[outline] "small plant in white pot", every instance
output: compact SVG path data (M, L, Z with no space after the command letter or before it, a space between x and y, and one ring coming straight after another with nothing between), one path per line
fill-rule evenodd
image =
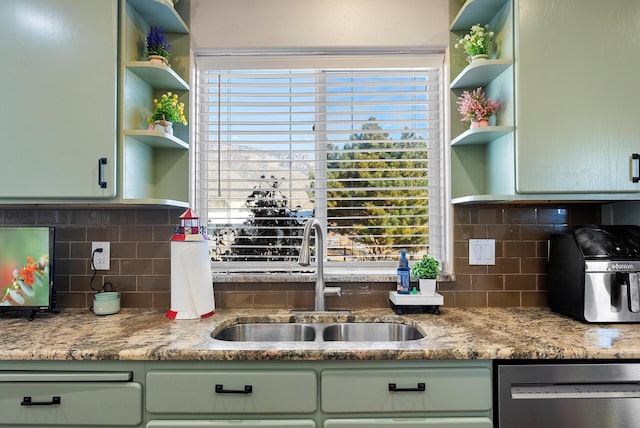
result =
M431 295L435 294L436 288L436 280L439 274L439 262L434 258L427 255L424 255L422 259L415 263L411 268L411 273L414 277L419 279L419 286L421 294L426 295Z

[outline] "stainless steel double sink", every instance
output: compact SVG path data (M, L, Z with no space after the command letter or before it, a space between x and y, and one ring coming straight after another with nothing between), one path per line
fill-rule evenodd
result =
M213 339L228 341L253 342L281 342L340 341L352 342L357 341L373 342L388 341L408 341L422 339L424 335L416 328L406 324L391 322L342 322L320 323L315 322L273 323L255 323L251 322L230 325L212 333Z

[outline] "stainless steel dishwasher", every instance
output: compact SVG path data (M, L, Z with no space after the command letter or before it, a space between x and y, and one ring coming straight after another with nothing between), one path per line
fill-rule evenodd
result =
M640 363L603 362L605 363L587 362L582 363L496 364L497 382L497 398L496 419L500 428L640 428Z

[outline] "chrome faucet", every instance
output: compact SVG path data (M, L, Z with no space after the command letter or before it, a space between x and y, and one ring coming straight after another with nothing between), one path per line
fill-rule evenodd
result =
M315 291L314 307L314 311L326 311L325 295L341 295L341 287L326 287L324 281L324 274L323 270L324 258L324 241L320 222L315 218L311 218L305 224L301 248L300 250L298 263L303 266L310 266L310 241L311 229L314 228L316 238L315 242L316 248L316 257L317 265Z

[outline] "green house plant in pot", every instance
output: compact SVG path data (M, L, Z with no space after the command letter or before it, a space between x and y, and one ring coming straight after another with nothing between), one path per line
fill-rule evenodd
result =
M436 280L439 274L439 262L434 258L428 255L424 255L422 259L415 263L411 268L411 273L415 278L419 279L419 286L421 294L426 295L434 295L436 290Z
M151 26L146 38L146 47L145 52L149 61L152 62L159 62L165 65L168 65L168 60L172 46L169 44L165 33L163 27Z
M494 32L490 30L488 25L483 26L479 24L471 26L470 32L463 37L459 39L454 48L462 48L468 56L468 61L471 62L481 59L487 59L494 49Z
M171 92L163 93L160 99L154 99L153 102L156 110L153 113L147 120L149 124L149 129L162 132L173 135L173 123L182 123L184 126L188 124L184 111L184 103L180 103L178 99L178 95Z

